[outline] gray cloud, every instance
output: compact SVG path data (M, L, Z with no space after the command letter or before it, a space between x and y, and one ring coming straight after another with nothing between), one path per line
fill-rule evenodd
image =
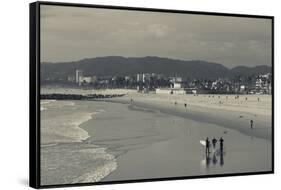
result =
M51 6L41 5L41 61L48 62L56 62L73 61L85 58L113 55L117 55L129 57L134 56L157 56L188 60L195 60L197 59L221 63L228 67L233 67L239 65L253 66L258 65L271 65L271 20L267 19L230 17L166 13L116 10L72 7Z

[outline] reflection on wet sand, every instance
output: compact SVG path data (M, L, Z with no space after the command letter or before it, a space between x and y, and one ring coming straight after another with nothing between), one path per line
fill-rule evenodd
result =
M220 150L218 150L213 153L207 153L206 155L205 162L206 160L205 164L206 162L206 168L209 168L210 164L214 165L215 166L218 162L218 158L219 160L219 165L222 167L224 164L224 159L225 153L222 149L222 151Z

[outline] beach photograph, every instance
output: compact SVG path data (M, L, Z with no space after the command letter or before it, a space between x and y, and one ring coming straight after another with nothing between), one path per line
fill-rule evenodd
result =
M188 13L177 13L70 6L40 5L40 186L56 185L165 179L216 176L238 174L247 174L272 171L273 111L272 20L267 18L242 17Z

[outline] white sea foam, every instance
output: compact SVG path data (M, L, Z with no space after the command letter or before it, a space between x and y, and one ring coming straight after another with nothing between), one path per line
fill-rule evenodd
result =
M47 108L46 108L41 105L40 110L41 111L47 110Z
M40 103L41 105L46 104L47 104L57 101L55 100L41 100Z
M73 114L59 115L53 116L53 118L51 119L41 119L41 140L42 144L56 143L69 142L80 142L83 140L87 139L89 136L87 132L79 127L81 124L91 119L93 113L71 113Z
M47 107L47 112L42 112L41 119L41 185L67 184L76 183L95 182L99 181L108 175L117 168L117 162L114 156L106 152L106 149L83 141L89 137L89 133L78 126L93 118L93 115L104 113L106 111L101 109L93 112L90 112L80 107L73 102L69 101L52 101L47 103L43 103L44 107Z
M87 132L78 126L91 119L93 113L80 111L69 108L74 107L75 103L71 101L40 101L45 106L41 106L41 111L47 110L50 112L42 112L41 121L41 143L44 144L56 143L69 142L80 142L88 138L89 136Z
M102 113L106 112L104 111L106 110L101 109L99 110L98 110L92 113L95 115Z
M114 156L110 154L106 153L105 148L98 148L96 149L86 150L82 150L83 152L87 151L88 152L92 152L93 156L96 161L98 160L102 160L103 164L101 164L98 166L93 170L91 170L80 176L75 179L74 179L73 183L78 183L97 182L99 181L108 175L112 172L117 169L118 165L117 166L117 162Z
M57 100L41 100L40 103L40 111L44 111L48 109L47 106L44 105L46 105L56 101Z
M59 144L56 146L47 146L41 147L41 185L47 185L81 183L93 182L97 182L101 180L108 175L117 168L117 164L116 160L114 156L106 152L106 149L93 145L88 145L84 143L71 143L69 144Z

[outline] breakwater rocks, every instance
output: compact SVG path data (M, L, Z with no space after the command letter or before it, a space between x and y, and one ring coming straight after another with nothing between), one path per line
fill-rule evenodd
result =
M47 99L64 100L93 100L109 98L120 97L124 96L126 94L90 94L86 95L72 94L41 94L40 96L41 100L43 99Z

